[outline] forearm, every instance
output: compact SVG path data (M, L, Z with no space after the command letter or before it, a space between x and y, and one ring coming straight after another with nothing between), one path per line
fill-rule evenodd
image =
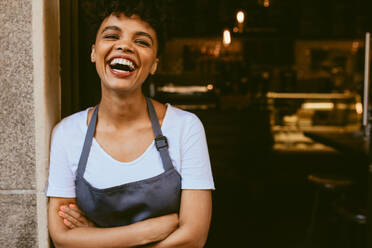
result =
M82 228L68 229L57 234L53 237L56 247L67 248L96 248L116 248L133 247L142 245L162 240L169 235L169 228L164 225L157 225L156 219L151 219L149 220L140 222L127 226L111 228L83 227Z
M181 205L179 217L179 227L165 239L159 242L144 247L151 248L199 248L205 245L208 235L209 227L211 219L212 204L211 193L209 190L182 190Z
M114 248L119 247L119 248L139 246L159 241L164 239L178 227L178 214L171 214L141 221L130 225L112 228L82 227L70 229L64 224L63 219L58 214L60 206L75 203L75 198L50 198L49 205L48 225L50 234L57 248L96 248L107 248L105 247Z
M187 227L180 227L165 239L159 242L144 246L144 247L149 248L200 248L204 246L207 238L200 235L201 234L193 233L192 230L188 230Z

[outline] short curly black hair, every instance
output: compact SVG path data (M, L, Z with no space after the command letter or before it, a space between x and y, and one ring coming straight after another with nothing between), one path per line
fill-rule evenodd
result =
M92 33L94 33L94 37L91 37L93 41L97 32L100 26L104 19L112 14L117 15L123 14L128 17L131 17L133 15L137 15L142 20L148 23L155 31L157 36L158 44L158 57L162 51L164 47L166 38L166 29L167 3L170 0L99 0L93 1L89 0L91 1L86 1L83 7L87 15L87 18L91 20Z

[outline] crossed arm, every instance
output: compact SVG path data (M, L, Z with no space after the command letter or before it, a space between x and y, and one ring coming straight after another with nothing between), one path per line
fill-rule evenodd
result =
M206 241L208 233L211 217L212 202L210 190L182 190L180 211L179 215L173 214L163 216L149 219L126 226L110 228L99 228L89 225L70 228L64 223L64 219L59 214L61 205L68 205L75 202L75 198L50 198L49 207L49 232L57 248L89 248L104 248L108 247L113 248L120 248L142 246L150 248L165 248L169 247L176 248L189 247L203 247Z

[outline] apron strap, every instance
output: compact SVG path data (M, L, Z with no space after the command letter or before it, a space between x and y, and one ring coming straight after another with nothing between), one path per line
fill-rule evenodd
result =
M167 138L163 136L159 122L153 105L150 99L146 97L147 105L150 118L155 138L155 145L160 154L163 165L164 170L166 171L173 168L173 164L172 164L168 149L168 145ZM98 104L94 111L89 124L88 127L83 147L78 166L77 173L79 176L83 177L84 175L94 135L96 126L99 105Z
M97 119L99 105L97 105L94 111L89 124L88 127L83 147L78 166L77 174L82 177L83 177L85 171L88 158L90 152L91 146L95 131Z
M156 112L150 98L146 98L148 109L149 114L155 139L155 145L160 154L164 169L166 171L173 168L173 165L169 154L167 137L163 136L161 129Z

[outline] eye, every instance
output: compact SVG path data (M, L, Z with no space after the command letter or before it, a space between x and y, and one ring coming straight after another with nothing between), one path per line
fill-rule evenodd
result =
M103 37L106 39L117 39L120 37L118 35L114 34L108 34Z
M138 39L134 41L137 42L135 43L142 45L143 46L150 47L151 45L149 42L141 39Z

